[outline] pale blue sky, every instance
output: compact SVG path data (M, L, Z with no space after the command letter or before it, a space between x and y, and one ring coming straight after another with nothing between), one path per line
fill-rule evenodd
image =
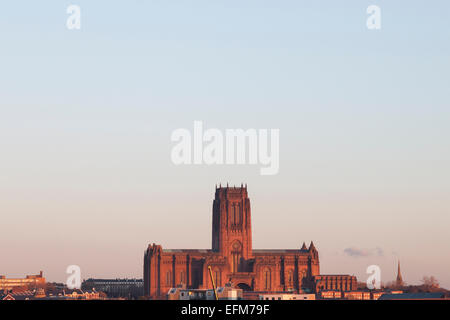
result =
M0 275L18 276L43 270L51 280L64 280L66 265L80 264L84 277L141 277L143 250L150 241L168 247L210 248L211 208L215 182L248 183L251 197L255 248L296 248L313 239L320 252L322 273L351 273L364 280L367 265L380 264L384 282L394 277L396 259L400 256L405 280L415 284L424 275L435 275L443 285L450 287L450 168L450 87L450 3L446 1L287 1L261 0L123 1L12 1L0 3L0 183L1 245ZM259 176L259 166L175 166L170 162L171 132L178 128L192 129L194 119L203 121L208 128L280 128L280 173L274 177ZM373 32L366 28L366 8L375 3L382 9L382 30ZM66 8L70 4L81 5L81 31L66 30ZM370 250L381 247L384 256L348 257L343 250L352 247Z

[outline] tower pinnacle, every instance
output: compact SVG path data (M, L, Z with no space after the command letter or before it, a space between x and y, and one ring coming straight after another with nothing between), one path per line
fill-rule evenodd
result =
M397 274L396 283L398 286L403 286L404 283L403 282L401 272L400 265L400 261L398 261L398 270Z

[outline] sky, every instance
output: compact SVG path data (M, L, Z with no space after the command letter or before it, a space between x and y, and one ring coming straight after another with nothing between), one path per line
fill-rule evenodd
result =
M49 281L65 281L67 265L80 265L83 278L142 278L143 253L149 243L159 243L165 248L210 248L212 207L215 184L247 184L252 206L253 248L300 248L303 242L313 241L319 251L321 274L353 274L365 282L368 265L380 265L383 282L393 281L399 259L405 282L418 285L423 276L435 276L444 287L450 288L450 142L450 3L446 1L399 1L364 0L332 1L273 0L67 1L14 1L0 3L0 236L0 274L15 278L43 271ZM171 133L180 127L193 131L194 121L202 121L206 128L231 129L280 129L280 169L278 175L262 176L256 165L174 165L171 160ZM81 6L81 30L67 30L67 7L72 4ZM381 30L368 30L366 7L374 4L381 8Z

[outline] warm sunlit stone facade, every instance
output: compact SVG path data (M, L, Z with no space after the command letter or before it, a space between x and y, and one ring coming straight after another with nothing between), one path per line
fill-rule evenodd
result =
M313 277L319 274L319 261L318 252L312 242L308 248L304 244L299 250L253 250L252 245L251 218L251 208L246 187L217 187L213 204L212 239L212 249L208 250L177 249L167 250L156 244L149 245L144 256L144 295L154 298L164 297L170 288L185 284L189 288L212 288L207 266L211 266L217 287L229 282L234 286L249 291L280 292L284 291L297 292L314 291Z

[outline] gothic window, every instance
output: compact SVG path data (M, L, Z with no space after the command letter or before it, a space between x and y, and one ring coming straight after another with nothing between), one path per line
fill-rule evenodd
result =
M233 203L231 206L231 216L230 218L232 227L233 226L237 226L241 225L241 220L240 205L237 203Z
M304 271L303 269L302 274L302 278L305 278L307 274L305 269Z
M183 284L185 283L185 275L184 271L181 271L180 274L180 283Z
M231 217L230 218L232 227L235 223L234 216L235 216L234 213L234 204L232 204L231 207L231 213L230 215Z
M214 276L216 288L217 287L221 285L221 273L219 269L216 269L215 272Z
M166 276L166 285L169 286L170 286L172 281L171 282L172 274L171 276L171 271L167 271Z
M232 256L232 264L231 269L232 273L237 272L238 272L238 268L241 256L242 256L242 246L240 242L239 241L235 241L232 245L231 258Z
M293 287L293 281L294 283L293 276L293 272L294 271L290 270L288 272L288 280L287 278L288 287L291 288Z
M269 268L266 268L264 271L263 275L264 279L264 289L266 290L270 290L271 288L271 272Z

